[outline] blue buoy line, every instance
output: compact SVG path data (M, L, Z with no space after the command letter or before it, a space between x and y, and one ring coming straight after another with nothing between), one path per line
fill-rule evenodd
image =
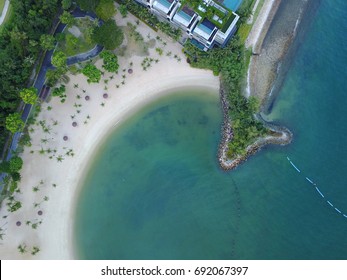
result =
M304 178L310 183L310 184L314 186L317 192L319 193L322 198L326 198L325 197L324 195L316 185L316 183L314 181L307 177ZM337 208L328 200L325 201L333 208L333 209L344 217L347 218L347 214L343 213L342 212L342 211ZM292 166L297 172L301 173L301 172L298 168L291 160L287 155L287 159Z
M295 166L297 165L293 165L295 164L288 158L290 157L287 157L288 160L293 167L300 173L301 171Z

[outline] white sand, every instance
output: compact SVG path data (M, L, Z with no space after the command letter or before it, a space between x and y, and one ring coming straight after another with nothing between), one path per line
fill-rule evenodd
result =
M53 98L50 103L44 105L38 120L46 120L46 125L51 127L50 133L44 133L40 125L33 126L35 131L31 133L32 139L32 147L26 148L22 156L24 164L20 186L21 193L14 196L23 203L23 207L15 213L7 213L5 204L0 211L0 217L9 216L1 219L1 225L5 234L0 246L0 259L71 259L75 257L72 236L74 222L75 208L79 193L79 186L83 180L87 167L100 143L126 116L145 104L176 89L199 86L213 91L218 95L219 79L209 71L193 69L186 63L179 44L170 42L166 37L167 44L164 48L164 55L160 56L151 48L151 57L160 59L158 64L153 63L147 71L143 71L141 65L143 57L135 56L129 59L120 59L120 73L108 82L106 91L102 80L99 84L88 84L85 77L81 75L70 76L71 80L67 85L67 100L64 104L60 103L59 98ZM139 29L145 38L149 32L153 39L157 34L141 23ZM122 68L128 69L131 60L133 64L134 74L123 73ZM50 148L58 150L49 154L38 154L41 147L46 150ZM20 245L26 245L27 252L21 255L16 248ZM34 245L42 250L35 256L30 255ZM33 186L39 185L40 180L44 180L39 191L33 192ZM121 85L122 74L126 74L125 85ZM74 157L66 155L69 149L73 149ZM183 60L179 63L172 55L178 55ZM61 162L56 161L60 154L65 159ZM171 57L164 56L167 51L173 52ZM41 221L36 230L31 225ZM72 127L72 121L78 122L78 127ZM102 97L105 92L109 93L107 100ZM89 102L84 99L85 95L91 96ZM81 108L75 108L73 104L82 104ZM62 139L65 135L69 138L67 142ZM43 216L38 215L39 210L43 210ZM17 221L22 222L21 226L16 226ZM40 203L39 207L34 207L34 203ZM48 202L43 200L45 196L49 198ZM96 64L101 68L101 60ZM53 110L47 110L48 106L52 106ZM71 119L70 115L75 115L74 121ZM76 98L77 94L81 95L81 99ZM103 79L111 76L107 73ZM74 88L74 84L78 84L79 88ZM26 221L31 221L30 225L26 225ZM54 121L58 121L58 125L54 125ZM100 106L104 101L105 107ZM156 47L162 45L157 42ZM79 115L75 110L80 110ZM129 17L123 21L129 21ZM51 186L56 183L56 187ZM120 87L116 88L117 83ZM87 119L88 114L91 118Z

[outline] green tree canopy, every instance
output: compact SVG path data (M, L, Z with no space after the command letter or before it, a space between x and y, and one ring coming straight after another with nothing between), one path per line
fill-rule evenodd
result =
M22 119L21 120L21 115L17 112L15 113L13 113L7 116L6 121L6 127L10 132L15 133L22 130L24 127L24 123Z
M126 5L122 4L119 6L119 10L123 18L124 18L126 17L128 13L128 9L127 9Z
M115 49L119 46L120 46L123 41L124 37L124 35L122 31L116 24L114 20L110 19L105 22L102 26L98 27L95 28L92 37L95 42L105 47L106 50L111 50Z
M14 173L20 171L23 165L23 160L19 157L12 157L9 162L9 169L10 173Z
M97 7L96 8L96 13L98 17L105 21L110 19L116 12L115 6L113 0L101 0Z
M59 52L55 52L52 57L52 65L58 68L58 69L62 69L66 68L67 64L67 58L65 54L61 51L57 51Z
M42 34L40 38L40 44L42 48L46 50L50 50L54 49L54 48L56 41L54 37L54 36L47 34Z
M82 72L87 78L88 83L97 83L100 81L101 77L101 71L94 65L90 63L89 63L83 68Z
M78 38L73 35L74 34L69 33L67 34L66 35L66 49L67 53L70 53L77 48L78 40Z
M66 26L70 27L74 25L76 21L73 15L68 12L69 11L64 11L62 15L61 14L60 19L62 23L68 25Z
M117 71L119 67L118 60L117 56L110 51L104 51L102 52L101 52L100 56L103 60L103 64L102 67L109 72L113 72L113 73L117 72Z
M27 104L35 104L37 100L37 89L35 87L31 87L29 88L23 89L19 94L23 101Z
M78 0L76 1L78 5L82 10L89 11L95 11L95 10L98 5L100 1L101 0Z
M70 8L72 4L72 0L62 0L62 8L65 10L71 9Z

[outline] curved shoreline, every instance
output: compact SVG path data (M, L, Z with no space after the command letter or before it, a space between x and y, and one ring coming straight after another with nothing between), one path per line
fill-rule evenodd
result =
M92 141L94 142L92 146L86 149L84 156L83 164L79 168L83 171L78 175L77 182L73 196L73 202L69 204L72 206L69 211L70 212L69 217L76 217L77 205L78 197L82 190L86 179L86 176L93 163L92 158L96 156L99 150L107 140L111 134L115 132L120 126L139 111L154 102L164 97L172 95L180 91L189 90L200 90L209 94L213 94L218 92L218 88L214 82L206 76L192 76L180 83L178 83L167 85L163 88L159 88L147 93L151 93L143 100L139 100L139 103L135 104L130 108L122 113L121 115L112 117L109 122L97 127L97 131L90 133L85 141L88 142ZM74 227L74 221L70 220L68 228L70 228L69 237L70 244L67 246L70 248L69 259L79 259L78 249L75 245ZM204 84L197 86L197 84L200 79L204 79ZM100 132L95 139L93 134L96 133ZM116 123L112 122L116 119Z
M22 208L15 212L9 213L5 204L0 210L0 217L7 216L2 222L6 234L3 239L3 243L0 254L1 259L72 259L76 257L73 232L76 206L84 175L89 172L88 167L106 136L128 116L149 103L176 90L185 88L204 89L208 92L215 93L218 99L219 79L209 71L192 68L182 57L182 46L166 37L162 36L166 43L164 47L160 41L156 43L167 52L172 52L171 56L165 55L161 56L151 47L148 56L158 60L158 64L154 62L144 71L141 65L145 57L134 54L130 57L119 57L120 72L117 76L106 72L99 84L88 84L85 77L81 74L75 76L70 74L70 81L66 86L67 99L63 105L57 97L53 98L47 103L42 104L43 108L31 133L32 142L30 147L26 147L22 155L24 163L21 173L22 177L20 184L21 192L15 195L16 199L22 201ZM159 35L140 22L138 29L145 39L149 33L152 39ZM127 21L136 19L129 15L124 20L119 14L117 20L119 25L126 25ZM26 245L27 253L22 254L18 252L18 245ZM40 252L36 255L31 255L30 251L35 246L40 247ZM100 70L102 63L99 59L96 64ZM50 129L47 134L43 129L43 120L45 127ZM39 191L34 191L34 186L38 187ZM34 223L36 228L31 228ZM74 121L77 125L73 126ZM17 222L21 223L18 227ZM128 72L131 67L132 71Z

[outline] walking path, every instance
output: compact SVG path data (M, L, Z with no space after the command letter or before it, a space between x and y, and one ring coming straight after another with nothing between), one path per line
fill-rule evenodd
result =
M8 0L6 0L5 3L2 13L0 17L0 24L1 26L4 21L9 7L10 1Z

